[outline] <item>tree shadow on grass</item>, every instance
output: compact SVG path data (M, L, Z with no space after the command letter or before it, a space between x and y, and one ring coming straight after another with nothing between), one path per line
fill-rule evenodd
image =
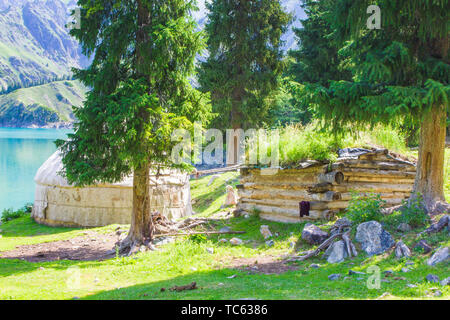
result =
M321 270L316 269L307 271L303 270L291 271L285 273L268 275L241 271L234 269L224 269L193 273L176 277L170 279L99 292L82 298L89 300L183 300L187 299L198 300L265 299L286 300L309 299L374 299L381 296L385 292L395 292L395 297L406 298L419 298L419 294L412 289L400 287L396 285L383 283L381 289L368 289L365 281L356 280L356 276L348 280L329 281L327 275L333 272L338 272L339 267L332 266ZM169 289L175 286L184 286L196 281L197 289L178 292Z

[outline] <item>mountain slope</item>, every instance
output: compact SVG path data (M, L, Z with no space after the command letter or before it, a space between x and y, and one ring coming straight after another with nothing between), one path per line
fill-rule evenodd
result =
M8 92L20 87L27 87L45 83L71 75L71 67L82 67L87 65L87 59L82 55L78 44L69 34L65 26L69 20L69 8L67 4L59 0L38 0L34 1L20 0L0 0L0 92Z
M78 81L58 81L43 85L19 89L8 94L0 95L0 127L32 127L55 126L68 126L72 123L74 119L72 111L72 106L81 106L85 96L86 88Z

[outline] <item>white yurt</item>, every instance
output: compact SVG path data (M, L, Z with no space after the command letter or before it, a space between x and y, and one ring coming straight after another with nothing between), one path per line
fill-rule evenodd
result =
M111 184L102 184L81 188L70 185L65 178L58 174L63 168L60 154L57 150L39 169L35 177L36 186L34 207L33 205L32 216L36 222L52 226L63 226L72 227L76 226L91 227L103 226L111 224L127 224L131 223L132 201L132 177L126 178L122 182ZM163 172L158 176L150 175L150 198L152 211L158 211L170 219L174 219L192 215L191 196L190 192L189 175L175 170Z

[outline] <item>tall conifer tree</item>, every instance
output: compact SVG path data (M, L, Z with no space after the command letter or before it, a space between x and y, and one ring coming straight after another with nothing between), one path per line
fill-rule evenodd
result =
M279 0L213 0L206 5L209 12L206 26L208 59L200 65L199 80L202 91L211 92L211 99L214 111L218 116L213 124L217 128L246 128L262 124L266 120L269 105L266 99L277 89L278 79L282 72L284 67L281 36L286 31L291 19L290 15L283 11Z
M196 25L189 14L194 7L193 1L183 0L79 0L78 5L81 9L81 28L72 30L71 34L80 41L84 55L93 56L92 64L85 70L75 70L76 77L90 88L86 101L82 107L73 109L78 121L75 125L75 133L69 136L69 140L56 142L63 154L64 173L70 182L81 186L104 182L116 182L133 173L133 204L131 228L127 237L122 243L120 249L122 253L132 253L142 244L148 245L152 238L153 232L149 194L149 172L157 168L174 166L170 157L173 144L170 137L174 128L189 127L189 121L203 121L209 113L199 93L192 89L188 81L194 70L195 57L203 46L201 34L195 31Z
M421 0L399 1L386 0L370 1L336 0L326 16L331 27L330 34L336 41L337 47L345 65L352 75L352 79L340 78L331 80L329 85L319 82L307 86L305 96L311 97L311 103L319 114L337 130L349 124L374 124L378 122L394 123L417 122L420 126L419 157L417 167L417 173L412 198L422 195L424 207L431 214L449 211L449 205L445 202L443 189L444 177L444 160L446 120L449 109L450 81L449 39L450 21L449 0ZM381 29L369 29L366 22L371 15L367 13L369 5L379 5L381 16Z

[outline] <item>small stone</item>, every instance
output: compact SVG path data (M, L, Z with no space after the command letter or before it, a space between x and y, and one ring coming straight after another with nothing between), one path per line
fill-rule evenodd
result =
M226 232L230 232L231 230L231 228L227 226L224 227L219 230L219 232L224 232L222 233Z
M404 244L402 240L400 240L396 245L395 250L395 254L397 258L408 257L412 256L411 255L411 252L409 248Z
M237 238L233 238L229 240L230 244L235 245L239 245L243 244L243 241L241 239Z
M441 282L440 280L440 284L443 286L450 285L450 277L446 277L448 278L442 280Z
M352 278L347 276L342 279L344 280L348 280Z
M414 284L407 284L407 287L411 288L415 288L418 286Z
M404 232L408 232L412 230L411 226L409 224L405 223L400 223L397 228L398 231Z
M400 270L405 273L412 271L408 268L405 267Z
M247 213L245 213L244 216L245 219L247 219L251 216Z
M310 268L316 268L314 269L320 268L320 265L318 264L312 264L311 263Z
M263 235L264 239L268 239L268 238L272 237L272 234L270 230L268 225L261 225L260 229L260 233Z
M426 240L420 240L414 247L414 249L419 248L421 248L423 250L424 254L427 254L432 251L432 247L428 244Z
M414 262L410 261L408 261L404 264L407 266L411 266L414 265Z
M289 248L292 249L296 248L295 247L295 242L292 242L292 240L289 244Z
M361 275L365 275L365 273L363 272L355 271L350 269L348 273L350 275L354 275L356 274Z
M218 283L218 286L223 286L225 284L222 283Z
M208 186L210 186L216 179L220 177L220 175L215 175L211 176L211 177L207 185Z
M214 252L214 248L208 247L210 248L206 248L206 250L209 254L213 254Z
M274 245L274 241L273 240L269 240L265 242L266 246L271 247Z
M436 297L441 297L442 296L442 292L439 290L435 290L437 291L434 291L433 295Z
M382 279L380 280L381 282L390 283L390 281L386 279Z
M196 271L199 270L195 267L190 267L190 270L192 271Z
M429 274L426 276L426 280L429 282L434 283L439 283L440 281L439 277L435 275L431 274Z
M356 280L361 281L365 279L363 278L360 277L356 278Z
M227 239L223 238L222 238L217 242L222 243L226 243L229 241Z
M427 264L430 266L435 266L435 265L448 259L449 257L449 247L442 247L436 251L431 258L427 260Z
M45 268L44 267L40 267L39 270L45 270Z
M391 270L385 270L384 273L386 277L391 276L395 273Z
M332 274L328 276L328 279L332 281L338 280L341 276L340 274Z
M235 274L233 275L232 275L226 278L230 279L233 279L237 277L237 275Z
M309 224L306 224L303 230L301 235L301 239L312 245L316 245L320 244L328 238L328 233L320 229L320 228L313 224L307 223Z

